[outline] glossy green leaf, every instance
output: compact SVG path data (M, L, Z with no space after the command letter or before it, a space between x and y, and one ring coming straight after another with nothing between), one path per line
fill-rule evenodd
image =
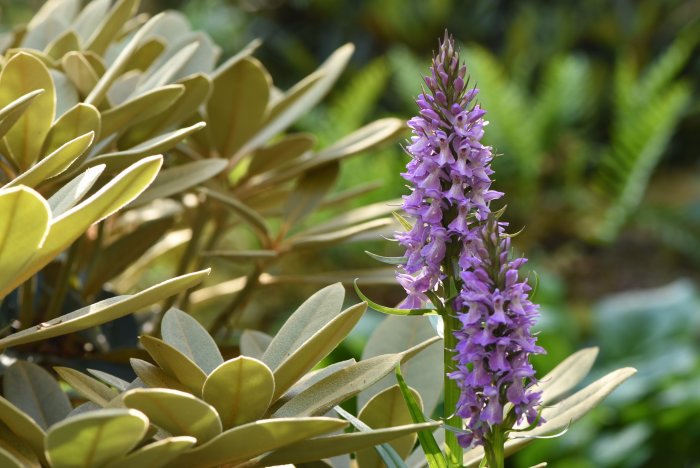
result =
M223 424L226 429L257 420L265 414L272 400L272 396L275 390L275 382L271 370L263 363L256 359L244 356L239 356L220 365L208 376L202 390L202 397L216 408Z
M89 376L71 368L63 367L53 367L59 376L85 398L103 407L108 405L110 401L118 395L117 391L107 386L101 382Z
M122 132L126 129L140 123L145 120L164 111L174 104L179 97L184 93L185 88L181 85L167 85L142 94L127 101L102 113L102 135L105 137L117 132Z
M139 467L158 468L165 466L195 444L197 440L195 438L187 436L179 436L177 437L169 437L150 444L140 448L120 459L107 464L104 468L135 468Z
M114 82L122 73L128 64L129 60L138 48L142 41L163 18L164 12L154 16L145 24L131 37L115 59L102 75L90 93L85 99L86 103L99 107L108 91ZM95 34L100 33L96 30Z
M92 51L100 55L104 54L108 47L115 39L124 25L136 12L139 4L139 0L118 0L110 10L91 36L86 40L85 49Z
M275 103L266 114L264 123L260 129L246 144L245 150L249 151L261 146L274 136L284 130L312 108L327 94L347 64L354 50L354 45L346 44L338 49L313 73L298 83L285 93L284 97Z
M36 455L43 458L43 444L45 433L43 429L26 413L6 399L0 396L0 422L4 423L18 438L27 442L30 446Z
M416 398L417 393L407 385L403 377L400 366L397 366L395 373L396 378L398 382L398 387L410 416L414 423L421 423L426 422L422 406L420 403L420 398ZM430 430L425 429L418 432L419 441L426 460L430 468L447 468L447 462L433 434Z
M202 444L222 433L222 424L214 407L188 393L167 389L133 389L123 394L123 402L127 407L141 411L149 418L150 422L176 436L184 435L196 438L198 444Z
M111 0L93 0L87 3L80 13L77 16L72 26L84 41L90 38L95 30L99 27L103 20L109 10Z
M50 178L60 174L76 161L90 146L94 138L94 133L91 132L69 141L44 158L5 186L8 187L19 185L24 185L30 187L35 187Z
M336 405L371 385L392 371L401 360L401 354L374 357L351 365L327 377L304 390L281 406L274 414L277 417L311 416L325 413Z
M21 41L23 47L32 49L43 50L51 41L55 36L68 27L70 21L77 11L78 5L77 0L49 0L44 4L27 25L25 34Z
M253 175L285 166L292 163L313 148L316 140L312 134L300 133L298 134L286 135L283 139L257 150L252 154L250 164L247 171L248 175Z
M375 430L371 432L358 432L314 438L300 442L278 450L262 458L260 462L262 466L269 466L294 463L294 464L327 458L346 453L351 453L361 449L388 442L419 430L439 426L439 421L430 423L416 424Z
M12 57L4 66L0 75L0 107L4 107L26 94L43 88L44 92L34 98L9 131L5 134L4 139L13 159L21 170L26 170L39 158L41 147L53 121L56 107L56 97L52 77L45 65L37 57L21 52Z
M262 360L274 371L284 362L286 358L340 313L343 303L345 292L341 284L337 283L326 287L315 293L302 304L297 309L279 330L265 351Z
M8 131L22 115L35 98L44 93L44 89L38 89L17 98L0 109L0 137L4 136Z
M163 370L167 374L175 378L184 385L197 396L201 395L202 388L207 376L191 359L172 346L157 338L144 335L139 338L141 343L155 361Z
M132 70L137 70L143 72L145 72L163 52L167 46L166 42L162 39L158 37L151 37L143 41L138 47L127 63L124 68L125 73Z
M162 153L169 150L189 135L200 130L205 126L204 121L191 126L170 132L159 136L126 150L103 154L87 161L87 165L92 166L100 164L105 164L109 170L114 171L121 170L128 165L136 163L146 156L154 154Z
M79 202L89 191L105 169L105 165L99 165L90 168L67 183L58 191L47 200L53 217L57 217L69 210Z
M187 387L181 383L175 378L167 374L159 367L140 359L130 358L130 364L136 375L148 386L154 388L166 388L186 392L188 391Z
M244 330L241 335L240 340L240 351L242 355L257 359L261 359L263 355L273 338L265 333L257 330Z
M199 283L208 275L210 270L208 269L184 275L165 281L133 295L126 295L118 296L104 300L36 326L20 331L0 340L0 349L38 341L74 332L95 326L135 312L141 309L187 289Z
M40 458L34 452L27 442L18 437L4 424L0 424L0 448L5 453L9 454L11 461L16 461L20 463L19 467L26 468L41 468ZM42 456L41 462L47 463ZM0 464L0 466L6 466Z
M19 276L14 279L14 285L18 285L30 277L66 248L86 230L90 225L101 220L115 212L140 194L154 179L162 163L162 157L156 156L143 159L123 171L90 197L61 215L52 220L49 233L40 249L36 250L29 266Z
M75 32L71 30L67 30L48 44L45 50L48 56L49 56L56 60L60 60L63 56L69 52L79 50L80 48L79 38Z
M85 413L72 417L53 426L46 436L46 448L47 456L52 466L64 468L81 468L89 466L102 466L108 462L126 454L138 444L146 433L148 426L148 419L140 412L129 409L105 409L98 411Z
M203 445L182 455L172 464L172 468L190 468L195 465L200 468L213 467L239 461L244 461L284 446L313 437L341 429L347 425L345 421L329 418L295 418L291 419L280 419L262 420L230 429Z
M334 162L323 166L318 167L306 173L301 177L297 181L294 189L291 193L287 203L283 210L285 231L297 224L307 216L319 205L323 198L330 190L333 186L339 174L340 166Z
M220 159L207 159L192 162L181 165L168 168L160 172L153 183L133 204L133 206L143 205L159 198L164 198L173 195L181 193L212 178L223 171L226 167L227 161Z
M178 72L193 56L199 46L198 42L194 42L188 44L181 48L176 49L176 53L152 72L143 77L137 88L136 93L143 93L162 86L170 82Z
M106 246L101 248L88 276L85 280L83 287L84 294L89 295L96 294L101 290L105 283L116 276L138 259L173 227L173 218L163 218L146 222L137 226L133 231L128 233Z
M37 365L26 361L17 361L6 369L3 380L3 392L7 400L32 418L41 428L45 429L64 418L72 409L69 401L54 378L46 371Z
M362 355L362 359L401 351L436 336L436 334L427 317L409 317L387 316L375 329L366 344ZM426 414L432 414L442 396L443 382L443 348L440 342L431 346L402 365L401 371L409 386L417 390L422 398ZM396 382L394 376L390 375L369 388L358 395L358 406L362 407L376 394L385 389L393 386Z
M181 80L177 84L184 86L184 93L164 112L155 115L144 121L137 126L130 129L120 140L120 145L124 147L130 147L155 136L163 132L179 126L197 113L199 108L209 97L212 86L210 78L202 74L197 74Z
M341 343L359 321L367 307L366 303L361 303L351 307L329 319L328 323L297 347L290 349L286 357L274 370L275 388L274 399L278 398ZM295 320L292 316L291 320Z
M3 297L15 287L16 283L15 279L22 272L34 253L43 243L49 231L50 213L48 203L37 193L28 187L16 187L8 189L0 189L0 213L4 213L0 218L0 231L2 235L0 239L0 297Z
M0 448L0 466L8 468L26 468L23 462L19 460L7 450L1 447Z
M334 363L320 369L315 370L306 374L300 379L281 397L276 401L274 406L278 407L285 403L306 389L329 376L338 372L343 369L356 363L357 361L353 358L350 359Z
M372 429L387 428L426 421L414 421L404 400L401 390L397 384L384 390L370 399L358 413L358 418ZM389 443L403 461L410 454L416 441L416 434L409 435L395 440ZM357 453L358 464L363 467L372 468L382 468L382 459L375 450L362 450ZM419 394L415 390L410 389L418 406L422 411L422 402Z
M85 55L79 52L70 52L61 57L61 66L68 79L72 82L79 94L83 97L87 96L92 90L98 82L99 78L98 74L85 56Z
M56 106L55 111L56 115L61 115L68 111L71 108L78 104L79 100L79 94L67 76L60 71L51 68L50 72L54 82L56 98Z
M216 343L203 326L189 314L176 309L171 309L166 312L161 325L161 334L164 341L188 357L208 375L225 362Z
M67 142L73 140L78 137L92 132L98 137L101 127L101 118L98 110L92 106L83 103L79 103L61 116L54 122L50 129L42 148L41 153L46 154L52 153Z
M259 128L263 120L269 97L269 89L271 85L271 78L260 62L249 56L233 64L230 68L221 71L214 77L212 94L207 105L208 122L213 139L220 156L227 159L233 156Z
M505 452L507 456L519 450L539 436L544 436L550 434L555 434L566 428L572 423L584 416L596 406L609 394L626 380L637 372L632 368L621 368L610 373L590 384L569 397L553 405L543 409L542 413L545 423L530 431L511 433L505 445ZM478 465L484 456L482 447L478 447L465 452L464 457L464 467L474 467Z

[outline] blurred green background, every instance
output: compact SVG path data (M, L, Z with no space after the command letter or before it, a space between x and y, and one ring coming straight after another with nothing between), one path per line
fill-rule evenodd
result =
M256 37L265 41L257 53L283 90L314 70L323 59L346 41L357 46L351 66L327 100L298 124L300 130L314 128L322 145L373 119L389 115L408 119L415 111L414 99L438 39L446 28L463 44L465 59L490 121L486 139L501 156L495 161L496 189L505 191L512 231L524 230L514 243L527 257L540 283L535 300L542 304L540 342L549 352L535 363L543 373L577 348L594 345L602 348L593 378L617 366L636 366L640 373L620 388L598 410L574 426L560 439L538 441L509 461L509 467L527 467L543 461L562 467L700 467L700 250L700 166L696 148L700 145L700 53L700 0L495 1L421 0L148 0L142 8L151 12L173 7L187 14L196 29L206 30L229 57ZM338 189L367 181L382 181L382 186L361 200L368 204L406 194L400 174L407 160L398 144L345 163ZM330 270L351 258L356 265L377 266L361 252L366 249L389 255L399 253L382 240L332 250L323 263ZM0 0L2 29L27 21L42 1ZM344 352L357 355L374 323L371 318L356 333ZM369 290L378 302L395 303L402 297L398 287Z

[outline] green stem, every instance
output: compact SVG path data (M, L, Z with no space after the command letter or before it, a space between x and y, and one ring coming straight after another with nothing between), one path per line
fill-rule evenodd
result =
M453 332L460 328L460 323L450 305L447 305L443 316L444 324L444 405L443 411L445 423L458 429L462 429L462 419L455 413L460 395L460 391L456 382L448 377L448 374L456 370L456 363L453 358L455 348L458 342ZM447 429L445 442L446 446L446 458L450 467L462 467L463 449L459 444L455 433Z
M245 284L243 288L219 314L209 329L209 332L213 337L226 327L229 327L237 325L252 293L259 284L259 278L263 268L258 261L255 267L248 276ZM232 318L235 319L232 324Z
M485 442L485 454L489 468L504 468L505 464L504 446L506 438L504 428L499 424L492 427L490 434Z
M36 285L36 276L33 276L23 283L21 289L22 293L21 300L21 304L19 314L20 329L25 329L29 327L33 324L35 316L34 313L34 293Z
M69 289L71 272L74 263L76 259L79 248L83 238L81 237L69 248L66 259L61 265L52 294L43 319L45 321L51 320L59 315Z

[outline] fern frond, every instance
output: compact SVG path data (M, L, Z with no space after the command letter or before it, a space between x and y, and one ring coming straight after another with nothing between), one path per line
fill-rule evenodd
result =
M594 183L607 202L608 206L598 230L598 237L603 240L610 240L626 220L632 210L638 206L642 199L652 173L659 161L691 97L690 89L685 83L676 83L642 105L636 106L630 111L618 116L614 125L610 150L601 160Z

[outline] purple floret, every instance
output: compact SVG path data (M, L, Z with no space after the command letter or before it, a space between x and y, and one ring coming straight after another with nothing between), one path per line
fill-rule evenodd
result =
M407 122L413 133L405 149L411 158L402 176L409 182L410 194L404 197L403 210L413 222L413 229L395 234L399 244L406 249L406 263L398 267L397 278L408 294L400 307L419 308L429 302L429 295L441 289L446 278L451 275L461 292L450 304L463 327L454 333L458 341L455 351L457 370L448 375L462 390L456 413L466 420L467 431L458 438L463 447L482 443L493 425L503 423L505 404L513 404L516 423L526 417L531 424L537 419L536 407L540 404L540 394L529 390L536 381L529 355L545 353L529 330L538 317L538 306L530 302L528 281L520 279L518 270L527 260L523 258L509 259L510 239L490 208L490 202L504 195L491 189L493 171L490 165L493 158L492 148L481 143L487 121L483 118L486 112L475 101L479 89L467 87L465 66L460 66L458 52L451 37L446 36L433 60L429 76L423 78L427 87L416 99L420 114Z

